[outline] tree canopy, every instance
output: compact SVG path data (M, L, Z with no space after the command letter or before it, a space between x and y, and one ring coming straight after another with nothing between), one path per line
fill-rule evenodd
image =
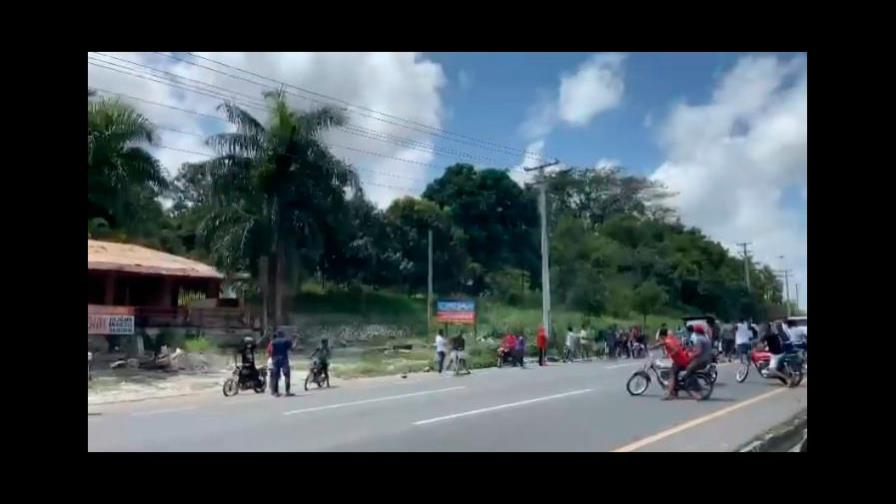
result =
M493 296L507 303L537 303L541 281L537 188L518 185L505 170L454 163L427 186L421 197L403 197L381 210L365 198L354 168L332 155L320 134L346 122L340 110L328 108L306 111L293 110L280 92L265 92L266 113L257 117L233 103L222 103L219 108L235 130L211 136L206 142L218 154L206 161L184 165L170 181L148 149L155 140L155 127L135 109L115 100L88 98L88 234L99 238L135 241L212 262L227 272L249 272L260 285L262 279L275 287L268 304L275 320L281 320L281 300L289 287L311 278L343 287L391 288L415 295L427 291L427 232L433 233L434 289L441 295ZM699 311L729 319L744 315L762 318L781 307L781 285L767 265L750 264L751 292L744 286L744 262L694 228L685 227L665 203L669 193L657 183L617 168L600 170L575 168L546 177L553 302L593 315ZM159 202L163 196L172 202L167 208Z

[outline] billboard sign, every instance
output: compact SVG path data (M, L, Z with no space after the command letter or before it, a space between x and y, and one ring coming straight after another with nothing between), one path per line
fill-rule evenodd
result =
M476 310L475 301L471 300L437 300L436 320L439 322L457 324L466 324L471 325L475 324Z

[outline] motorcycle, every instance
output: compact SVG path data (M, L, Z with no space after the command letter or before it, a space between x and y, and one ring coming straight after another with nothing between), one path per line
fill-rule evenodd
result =
M771 353L763 350L755 349L750 353L749 361L743 360L737 369L735 377L738 383L743 383L748 376L752 365L763 378L770 379L778 379L782 384L792 387L796 387L801 383L804 377L803 367L804 363L799 353L793 352L787 352L782 358L781 367L783 375L775 372L769 369L771 358Z
M264 393L267 386L267 371L266 367L257 368L257 372L253 374L250 369L244 367L240 364L235 364L232 376L225 381L223 385L223 393L226 398L235 395L241 390L251 389L258 393Z
M318 388L322 388L325 383L328 389L330 386L329 377L328 373L324 373L323 367L321 365L319 359L315 358L312 362L311 366L304 382L304 390L309 390L311 384L316 384Z
M633 396L643 395L652 380L649 371L652 371L660 387L664 389L668 389L668 380L672 379L671 372L671 364L667 365L659 360L648 357L648 361L642 368L632 374L626 384L627 392ZM708 371L709 367L691 374L687 383L682 383L683 370L677 375L675 390L685 390L697 392L700 400L707 400L711 396L715 381Z
M515 358L514 351L510 349L506 349L502 347L499 347L498 350L497 367L503 367L503 365L508 364L515 365Z

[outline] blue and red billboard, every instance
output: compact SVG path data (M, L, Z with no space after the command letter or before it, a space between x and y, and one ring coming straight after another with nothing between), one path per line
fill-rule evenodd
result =
M436 320L439 322L455 324L467 324L471 325L475 324L475 301L469 300L439 300L436 304Z

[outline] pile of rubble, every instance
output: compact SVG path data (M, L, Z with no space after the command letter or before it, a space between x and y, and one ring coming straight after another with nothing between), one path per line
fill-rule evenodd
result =
M172 354L167 346L162 346L158 354L150 358L144 359L129 358L115 361L110 364L111 369L125 368L168 371L171 372L178 371L199 372L203 373L208 371L210 366L208 360L204 355L200 354L184 352L181 348L176 348Z

